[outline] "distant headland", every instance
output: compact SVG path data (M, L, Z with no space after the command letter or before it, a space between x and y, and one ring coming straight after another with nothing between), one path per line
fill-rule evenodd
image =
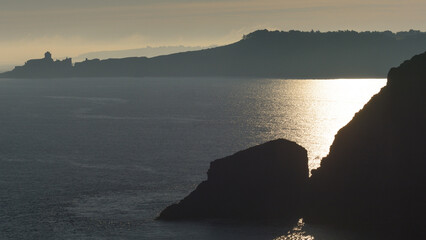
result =
M299 78L350 78L373 77L386 77L388 69L415 54L426 50L426 33L413 30L395 33L389 31L379 32L364 32L346 31L326 32L278 31L258 30L242 37L240 41L228 45L201 50L184 52L148 58L144 57L134 57L102 60L94 59L77 62L73 65L70 58L63 60L53 60L51 55L48 51L43 59L35 59L27 61L24 66L17 66L11 71L0 74L4 78L43 78L80 77L198 77L202 76L213 77L256 77Z
M67 58L63 60L52 60L52 55L49 51L45 53L44 58L40 59L33 59L29 60L22 66L16 66L12 71L4 73L3 75L12 77L16 77L21 78L19 77L32 78L42 77L57 76L68 76L72 75L73 69L72 60L71 58Z

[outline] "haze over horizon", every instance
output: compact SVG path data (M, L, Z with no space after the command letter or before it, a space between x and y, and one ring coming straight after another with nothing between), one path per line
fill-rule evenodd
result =
M397 1L393 0L341 0L292 0L288 1L266 0L261 2L252 0L237 0L221 1L205 0L200 1L186 0L145 0L141 1L131 0L114 1L110 0L75 0L71 1L57 0L3 0L0 4L0 31L4 33L0 37L0 65L22 64L29 58L41 58L46 50L52 51L54 58L72 57L89 52L164 46L203 46L228 44L239 40L243 35L259 29L281 30L324 31L346 30L365 31L407 31L411 29L426 31L426 2L422 0Z

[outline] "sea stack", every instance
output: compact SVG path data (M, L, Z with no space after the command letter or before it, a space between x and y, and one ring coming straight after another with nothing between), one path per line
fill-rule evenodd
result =
M265 219L278 218L291 221L300 217L302 194L308 180L308 165L307 150L293 142L282 139L278 139L238 152L231 156L216 160L212 162L208 171L208 179L200 184L196 189L181 201L166 208L157 219L164 220L194 219L207 218L258 219Z
M365 105L363 109L354 116L353 120L338 132L330 149L329 155L322 160L321 167L313 172L310 181L310 202L305 210L305 220L312 223L330 224L359 229L387 232L394 237L402 239L426 239L425 232L425 210L426 196L425 192L426 164L426 53L423 53L389 71L387 85Z

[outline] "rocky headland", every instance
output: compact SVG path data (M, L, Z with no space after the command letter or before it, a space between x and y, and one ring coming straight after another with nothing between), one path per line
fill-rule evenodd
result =
M72 76L74 68L72 64L72 58L67 58L63 60L53 60L52 55L49 51L44 54L44 58L38 59L33 59L26 61L23 66L16 66L13 70L4 73L0 73L0 77L11 78L45 78L65 76Z
M364 106L345 127L339 130L331 147L329 155L322 160L320 168L313 171L309 183L309 199L312 199L306 207L304 215L307 222L323 223L349 227L361 227L371 230L378 230L391 231L394 236L412 236L411 234L422 234L422 238L417 239L425 239L425 213L426 196L425 192L426 174L426 150L426 52L402 64L397 68L392 68L389 72L387 85Z
M204 218L236 218L240 219L279 218L290 220L301 216L309 223L329 225L360 231L378 232L380 236L395 239L426 239L426 207L425 183L426 179L426 91L426 52L414 57L389 71L387 85L364 106L345 127L340 130L336 135L328 156L323 158L319 169L312 171L312 177L308 179L308 170L306 150L294 143L286 140L276 140L239 152L231 156L212 162L208 174L208 179L199 185L195 191L178 203L170 206L161 213L158 219L165 220Z
M389 31L379 32L366 32L344 31L327 32L277 31L259 30L243 36L241 40L227 45L200 50L183 52L149 58L145 57L131 57L112 59L89 59L71 64L71 59L66 59L53 64L51 60L47 61L33 60L6 73L0 73L0 77L13 78L36 78L45 77L56 78L79 77L241 77L296 78L338 78L385 77L389 68L398 64L402 61L426 49L426 33L413 30L394 33Z
M286 220L297 220L301 213L302 192L306 187L308 180L308 165L307 150L293 142L282 139L278 139L239 152L227 157L213 161L208 171L208 179L200 184L194 191L178 203L167 207L157 219L166 220L209 218L257 219L280 218Z

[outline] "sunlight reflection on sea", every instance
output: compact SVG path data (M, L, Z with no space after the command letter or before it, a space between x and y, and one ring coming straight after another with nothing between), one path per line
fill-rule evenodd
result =
M260 126L264 128L263 134L268 135L268 139L273 139L281 137L294 141L306 148L308 151L310 169L314 169L319 167L321 158L327 155L331 144L337 131L350 121L356 112L360 110L377 91L386 84L386 79L344 79L322 80L288 80L272 79L266 81L262 88L250 89L244 89L248 95L256 99L249 99L252 101L251 110L257 113L257 117L251 119L253 126Z
M76 78L72 79L0 79L0 142L0 239L214 239L275 239L314 240L348 239L344 233L342 237L329 237L336 232L300 222L292 231L289 225L230 224L217 221L194 222L186 223L153 221L161 210L185 196L205 179L210 162L255 145L278 138L286 138L296 142L307 149L312 169L319 166L321 158L326 155L337 131L346 124L365 103L386 84L386 79L291 80L279 79L188 78Z

